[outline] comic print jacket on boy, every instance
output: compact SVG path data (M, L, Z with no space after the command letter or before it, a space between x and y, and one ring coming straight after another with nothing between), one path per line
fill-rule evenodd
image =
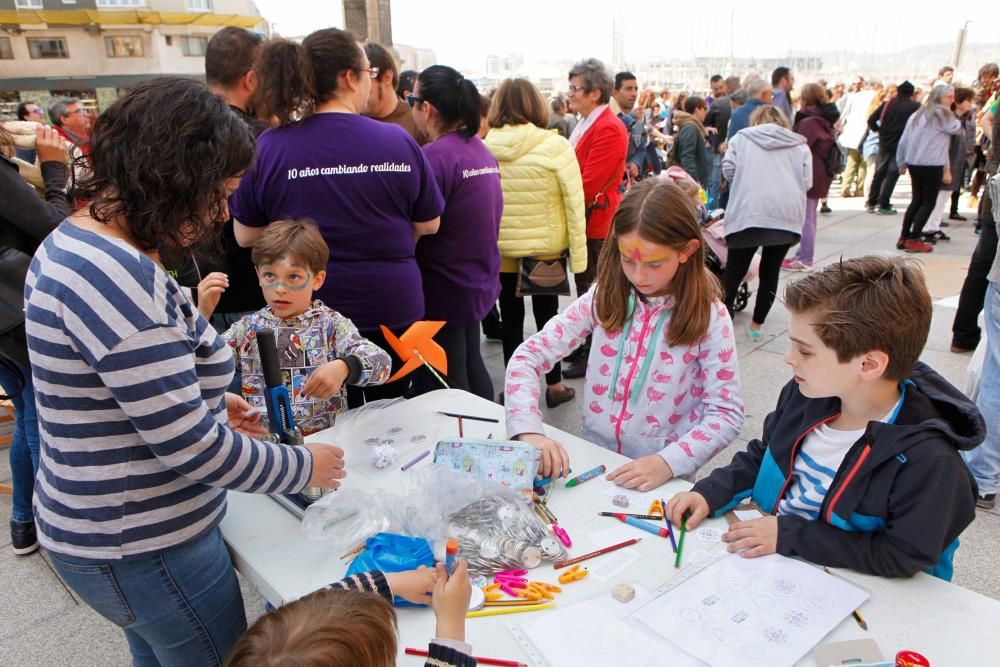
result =
M539 403L541 375L551 369L554 363L576 349L588 334L593 334L584 393L583 438L634 459L657 453L668 462L675 477L689 477L738 435L744 416L732 323L723 304L714 301L707 335L693 346L668 346L666 336L673 303L672 296L634 300L632 317L623 330L609 331L601 326L593 303L596 285L517 348L507 368L505 394L508 434L513 437L522 433L544 433Z
M985 438L985 424L974 404L926 364L918 363L910 378L902 384L903 401L894 423L869 422L863 436L849 449L820 508L819 522L792 515L778 516L777 553L800 557L817 564L846 568L883 577L908 577L922 570L946 580L951 580L953 555L958 545L958 536L975 519L976 485L958 451L974 449ZM705 497L715 517L724 513L749 496L766 512L774 513L791 481L794 460L808 431L839 416L840 404L837 398L807 399L793 380L783 388L776 409L765 420L762 440L751 440L746 451L736 454L732 463L695 484L694 490Z

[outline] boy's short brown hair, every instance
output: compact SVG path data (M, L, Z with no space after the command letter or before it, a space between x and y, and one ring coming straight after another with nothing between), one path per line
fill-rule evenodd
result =
M251 257L255 266L278 261L287 256L291 262L307 267L314 273L326 270L329 257L329 248L315 223L307 220L283 220L270 223L258 237L253 246Z
M786 307L793 313L813 312L818 317L814 328L823 344L835 351L841 364L872 350L884 351L890 359L883 377L893 380L902 380L910 375L926 343L932 318L932 303L922 271L914 260L900 257L863 256L830 265L788 285L784 297Z
M226 659L225 667L351 667L363 665L367 667L391 667L395 665L397 652L397 629L395 612L390 604L376 594L329 588L314 592L258 619L240 638Z

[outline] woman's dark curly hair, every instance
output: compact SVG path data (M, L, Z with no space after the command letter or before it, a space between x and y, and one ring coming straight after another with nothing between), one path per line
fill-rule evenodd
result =
M228 218L226 181L239 175L251 166L255 147L254 137L244 121L202 83L185 78L157 78L140 83L96 118L90 146L91 170L74 188L74 196L90 201L90 215L104 224L121 215L124 219L130 239L144 251L158 251L165 262L185 255L190 247L212 245L219 241L222 223Z

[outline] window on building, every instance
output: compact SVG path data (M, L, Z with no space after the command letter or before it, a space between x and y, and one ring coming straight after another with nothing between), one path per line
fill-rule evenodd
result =
M13 54L12 49L10 38L6 37L0 37L0 60L12 59L14 58Z
M142 38L138 36L117 36L113 37L105 37L106 54L109 58L120 57L143 57L144 53L143 48Z
M212 4L211 0L186 0L186 8L188 12L203 13L207 13L212 12Z
M43 0L15 0L15 7L18 9L43 9Z
M99 8L125 8L146 7L146 0L96 0L96 6Z
M69 56L66 39L61 37L52 37L50 38L27 38L27 43L29 52L29 56L33 59L51 59L68 58Z
M183 55L188 56L204 57L207 49L208 38L203 36L181 36L181 46Z

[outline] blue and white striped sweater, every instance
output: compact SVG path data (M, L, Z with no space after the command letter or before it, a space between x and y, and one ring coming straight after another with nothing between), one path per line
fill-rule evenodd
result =
M253 492L288 492L303 489L311 473L311 459L304 449L256 441L226 427L225 393L235 369L231 350L195 309L176 283L163 269L124 241L89 232L65 221L38 249L25 282L26 330L39 411L40 465L36 486L35 511L40 543L49 550L86 558L112 559L160 551L196 537L218 524L225 512L225 488Z

